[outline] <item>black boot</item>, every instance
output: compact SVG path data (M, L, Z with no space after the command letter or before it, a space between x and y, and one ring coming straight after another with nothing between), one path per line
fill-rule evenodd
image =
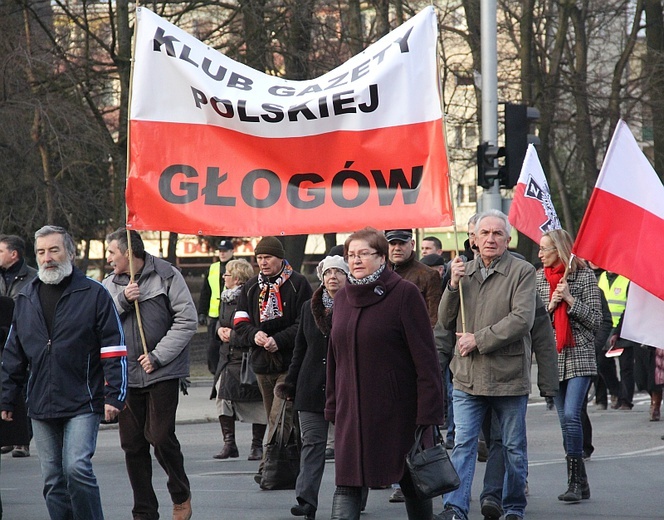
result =
M568 461L566 465L567 469L567 483L568 487L570 486L571 482L571 473L570 469L571 467ZM562 492L564 493L559 494L557 498L561 501L564 500L563 496L564 498L566 492ZM568 459L568 457L566 457L566 462Z
M362 497L360 487L337 486L333 498L331 520L359 520L360 516Z
M220 452L212 457L216 459L222 459L235 458L239 457L239 452L235 440L235 423L234 418L230 416L220 415L219 420L221 426L224 444Z
M583 463L582 457L578 456L567 456L567 462L569 475L568 489L562 496L562 501L575 503L582 501L581 467Z
M580 464L580 475L581 497L583 499L590 499L590 489L586 472L585 466L585 462L582 457Z
M263 456L263 441L267 425L261 424L252 424L252 438L250 454L247 459L252 461L257 460L261 460Z
M405 503L408 520L433 520L433 504L431 499L414 499L405 497Z

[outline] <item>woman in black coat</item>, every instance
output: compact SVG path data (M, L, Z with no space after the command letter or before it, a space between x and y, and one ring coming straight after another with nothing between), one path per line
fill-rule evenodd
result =
M263 439L266 429L267 420L258 385L242 385L240 379L243 350L239 338L233 330L233 319L237 304L237 297L244 283L254 275L253 268L245 259L228 261L224 275L225 287L220 299L220 311L217 327L217 334L221 341L219 363L217 369L211 398L216 398L216 404L224 442L222 450L212 457L216 459L238 458L239 454L235 438L235 420L252 423L252 441L248 460L261 460L263 455Z
M276 385L275 394L282 399L294 400L294 409L299 413L302 447L300 462L300 471L296 484L296 498L298 503L290 509L293 516L305 516L305 520L313 520L318 506L318 495L325 465L325 450L329 423L324 416L326 377L326 362L329 336L331 328L334 298L338 290L345 285L348 273L348 267L342 256L328 256L318 264L317 273L322 284L314 293L311 299L303 304L293 355L285 382Z
M408 519L429 520L433 518L432 501L418 499L405 463L405 456L413 444L416 426L440 425L443 420L444 405L441 374L426 305L418 288L387 268L388 243L383 234L370 227L350 235L343 246L350 270L348 284L337 293L328 353L325 417L335 424L335 475L336 487L332 509L332 520L357 520L360 516L363 488L386 486L399 481L404 495Z

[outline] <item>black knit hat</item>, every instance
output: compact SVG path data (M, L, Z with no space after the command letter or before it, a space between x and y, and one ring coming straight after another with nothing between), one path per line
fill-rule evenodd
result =
M282 259L285 257L285 252L282 244L276 237L272 236L268 236L262 238L257 245L255 249L255 255L263 254L275 256L276 257Z

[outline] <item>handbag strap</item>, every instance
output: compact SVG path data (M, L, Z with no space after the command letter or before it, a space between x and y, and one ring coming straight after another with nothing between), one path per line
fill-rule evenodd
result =
M285 443L284 431L285 429L286 409L288 402L283 399L282 403L275 428L269 442L277 441L280 445Z
M442 439L439 427L438 425L418 425L416 428L414 436L415 436L415 442L409 453L410 456L413 456L424 449L422 440L424 433L428 428L432 428L433 437L434 445L442 443Z

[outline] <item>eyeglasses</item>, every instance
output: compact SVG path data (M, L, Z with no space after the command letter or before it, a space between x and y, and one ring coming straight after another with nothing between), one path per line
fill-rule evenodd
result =
M379 253L375 252L362 251L356 254L350 253L347 256L347 260L350 262L356 261L354 260L359 259L362 261L366 260L372 256L377 254Z
M552 247L539 247L539 252L547 252L555 250L557 250L558 249L554 246L550 246Z
M231 276L231 274L229 273L225 273L221 276L227 277L225 276Z

